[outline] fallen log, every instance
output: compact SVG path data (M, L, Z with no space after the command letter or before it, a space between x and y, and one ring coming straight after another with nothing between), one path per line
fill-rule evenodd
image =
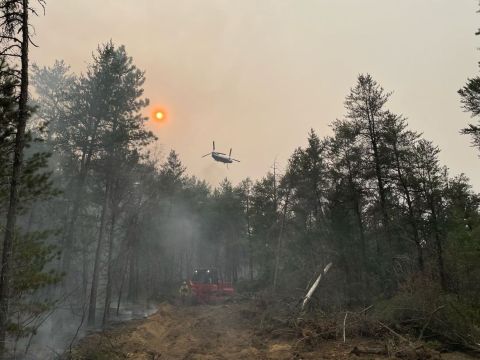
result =
M388 350L386 347L378 348L369 348L357 346L356 345L350 353L356 355L356 356L367 355L388 355Z
M331 261L324 269L323 272L321 272L316 280L307 293L303 301L301 309L303 310L305 306L308 302L315 291L322 277L322 275L326 274L332 265Z
M410 341L403 336L398 333L385 324L379 321L377 321L380 325L389 331L394 335L398 337L401 340L411 345Z

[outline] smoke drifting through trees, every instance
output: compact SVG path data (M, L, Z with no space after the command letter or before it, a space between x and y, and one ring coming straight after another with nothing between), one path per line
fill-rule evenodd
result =
M224 278L247 290L270 289L280 292L305 287L314 274L332 262L328 295L322 295L322 306L343 307L368 304L378 298L395 296L403 284L416 279L442 293L455 293L458 302L468 308L479 298L480 196L474 193L464 175L453 177L439 164L437 147L409 127L406 119L388 110L389 94L369 75L360 75L345 100L345 118L332 122L332 136L319 137L313 129L308 135L308 146L294 150L282 175L275 171L256 181L246 179L236 186L226 179L215 188L189 174L173 149L163 161L156 158L146 150L156 137L145 129L142 112L149 102L143 95L144 73L136 67L124 48L108 42L97 49L85 74L72 74L65 62L59 61L49 67L32 67L32 80L36 96L30 103L36 109L28 128L28 147L24 152L14 140L22 135L22 107L16 107L18 81L4 60L1 68L0 197L2 214L11 213L11 203L7 199L9 192L18 192L18 216L14 238L11 223L2 223L1 230L6 236L3 253L9 266L3 268L2 282L8 281L10 291L2 292L2 299L12 306L3 308L2 331L8 331L10 351L23 339L32 340L33 335L51 313L51 338L65 332L64 346L69 344L77 329L66 330L68 323L80 326L103 327L125 307L132 307L168 298L180 281L190 275L194 267L217 267ZM24 153L25 160L18 163L18 151ZM20 189L10 190L14 181Z

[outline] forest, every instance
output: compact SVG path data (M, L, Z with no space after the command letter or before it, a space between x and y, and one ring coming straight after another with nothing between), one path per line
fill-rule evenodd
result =
M66 62L59 60L47 66L37 65L29 55L29 47L35 46L30 18L43 14L44 1L0 0L0 95L0 226L2 262L0 284L0 359L34 358L35 346L47 342L52 349L51 358L67 358L75 345L89 330L103 331L127 309L154 310L159 303L173 299L181 282L189 278L195 268L213 267L245 297L267 297L273 302L292 304L302 299L314 280L330 262L332 266L304 311L314 320L329 313L343 313L375 306L373 317L386 324L400 324L403 331L469 351L480 352L480 197L464 174L452 175L439 158L440 148L409 125L407 116L390 111L389 101L394 95L366 72L352 80L351 89L343 98L344 116L330 121L330 133L321 135L313 128L306 134L307 146L299 146L289 157L286 167L266 169L264 177L232 183L227 177L217 186L191 175L176 151L159 152L157 135L146 128L149 101L144 94L145 71L138 67L125 46L112 41L99 44L92 52L86 72L74 73ZM458 106L473 116L472 124L458 124L459 131L471 139L480 156L480 77L473 75L459 91Z

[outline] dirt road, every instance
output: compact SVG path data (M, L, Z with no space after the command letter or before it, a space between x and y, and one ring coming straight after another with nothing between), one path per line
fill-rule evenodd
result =
M269 360L296 359L362 359L350 353L355 345L367 346L380 344L366 340L350 341L345 344L339 341L327 341L313 351L307 351L301 347L297 347L295 340L284 340L256 332L258 328L258 318L249 303L241 304L208 305L177 307L167 304L161 304L157 313L144 320L132 322L101 334L95 334L83 339L73 359L134 359L163 360L167 359L204 360L265 359ZM377 355L365 357L370 359L383 357Z

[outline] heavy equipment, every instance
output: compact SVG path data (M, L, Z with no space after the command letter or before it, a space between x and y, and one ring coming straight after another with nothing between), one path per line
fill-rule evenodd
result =
M234 289L232 283L223 280L216 269L212 269L195 269L189 283L192 296L194 301L201 304L214 303L225 299L225 298L234 294Z

